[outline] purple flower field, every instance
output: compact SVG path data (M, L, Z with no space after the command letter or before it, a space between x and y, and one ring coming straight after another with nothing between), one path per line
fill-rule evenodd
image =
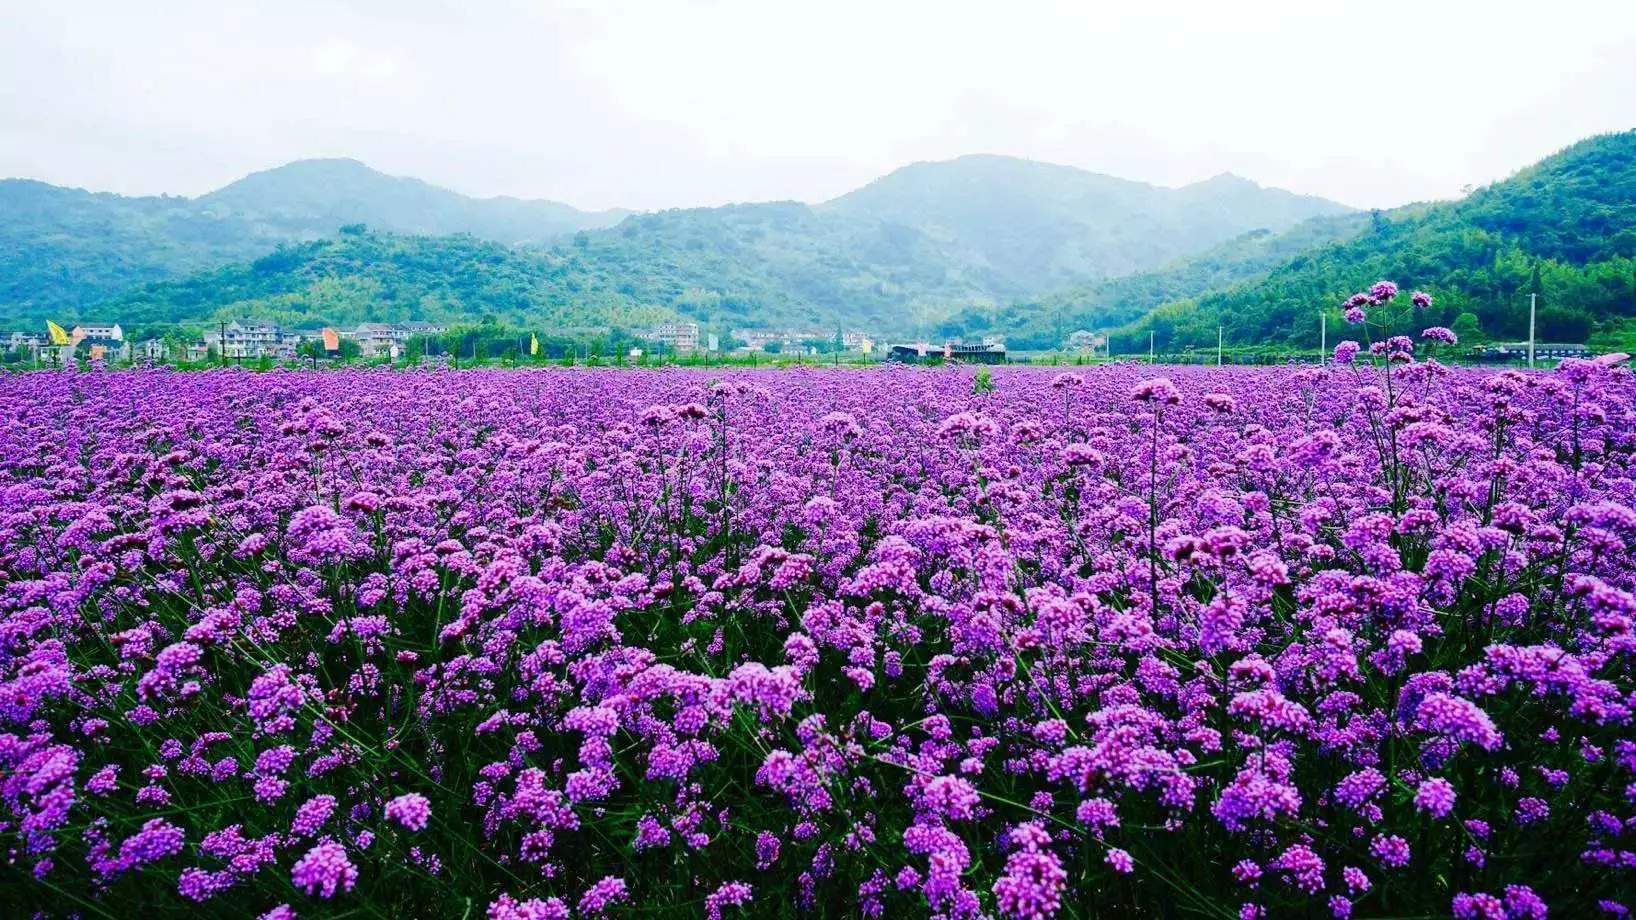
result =
M1636 565L1636 381L1618 361L1576 362L1542 373L1459 371L1416 357L1400 342L1325 369L995 369L892 369L718 373L566 370L36 373L0 377L0 915L548 918L601 916L1206 917L1622 917L1636 902Z

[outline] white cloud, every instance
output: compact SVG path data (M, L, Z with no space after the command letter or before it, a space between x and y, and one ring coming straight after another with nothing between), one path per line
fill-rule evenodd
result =
M1168 185L1230 170L1267 183L1368 206L1455 195L1463 185L1494 180L1587 134L1636 126L1636 5L1624 0L1563 0L1546 10L1499 2L1133 0L1125 3L943 0L561 0L284 2L13 0L0 10L0 173L128 192L198 193L251 170L306 156L345 155L472 193L553 197L583 206L663 207L773 198L825 199L908 161L987 151L1034 157Z

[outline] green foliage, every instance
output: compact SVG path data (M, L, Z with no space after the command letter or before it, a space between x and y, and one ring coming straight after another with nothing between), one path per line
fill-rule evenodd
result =
M261 225L280 238L303 239L334 233L361 234L366 226L414 235L444 235L463 233L508 244L553 242L579 230L612 225L625 215L618 211L588 213L555 201L508 198L476 199L411 178L388 176L352 159L315 159L299 161L252 174L196 200L202 209L236 215Z
M1629 354L1636 354L1636 320L1622 318L1604 323L1592 334L1588 343L1592 348L1600 352L1623 352Z
M973 379L972 389L973 395L981 395L993 392L996 388L991 373L986 366L979 367Z
M1214 348L1218 326L1229 344L1315 347L1322 310L1333 342L1346 335L1337 304L1381 277L1432 292L1437 302L1411 322L1452 326L1464 341L1525 337L1530 294L1538 294L1541 339L1623 341L1622 321L1636 310L1636 132L1591 138L1462 200L1361 214L1224 176L1175 191L999 156L910 166L816 208L789 202L635 214L608 228L619 215L587 215L544 202L475 201L410 180L384 177L350 161L312 161L258 174L201 199L126 199L22 182L0 182L0 321L117 319L129 329L253 316L296 326L415 320L474 325L482 320L550 332L564 341L597 341L617 355L622 329L684 319L721 331L743 326L862 327L885 334L949 338L999 333L1013 350L1057 348L1075 329L1109 330L1114 354L1146 353L1150 331L1160 352ZM404 236L368 227L432 234L467 228L478 235ZM485 340L480 349L505 355L506 343Z
M549 252L517 250L468 236L410 237L364 232L279 249L250 263L227 266L178 281L146 285L106 302L99 310L132 323L212 322L240 317L267 319L294 327L404 321L465 322L485 316L520 326L536 325L558 329L642 325L674 317L674 311L662 305L645 305L583 267L577 260Z
M1155 308L1262 275L1296 255L1354 237L1368 227L1368 216L1361 213L1314 217L1281 234L1259 228L1194 256L1157 270L1081 284L1039 299L1013 304L998 310L967 309L946 322L942 334L952 337L998 330L1004 333L1009 346L1021 349L1058 349L1072 331L1103 329L1134 321Z
M361 356L361 349L357 342L350 339L341 339L338 343L337 352L333 353L326 350L321 341L308 341L301 344L297 349L297 353L300 357L312 360L335 358L348 362Z
M1409 207L1373 216L1369 229L1348 240L1317 247L1286 260L1258 278L1162 304L1114 332L1115 351L1146 346L1147 330L1153 329L1161 349L1213 344L1217 323L1224 325L1229 342L1317 343L1320 309L1329 313L1331 343L1341 330L1338 304L1348 295L1384 277L1435 294L1435 306L1414 316L1410 325L1453 325L1462 314L1471 314L1479 328L1497 339L1526 337L1530 294L1538 294L1540 339L1583 343L1597 324L1636 314L1636 181L1636 131L1587 139L1512 177L1454 202Z
M101 319L81 307L138 284L171 278L227 262L250 259L269 250L277 241L242 223L201 213L184 198L130 198L61 188L26 180L0 180L0 317L10 324L25 320L36 326L42 319Z
M179 278L216 267L266 256L281 244L306 241L332 234L361 235L368 226L408 233L443 234L466 232L508 243L554 241L576 230L609 225L624 216L622 212L585 213L555 202L470 198L414 180L385 176L351 160L315 160L294 163L248 177L201 198L130 197L57 187L29 180L0 180L0 321L8 325L51 318L64 321L102 319L95 304L138 285Z
M857 325L894 332L924 332L940 317L974 303L993 305L1011 297L1038 294L1063 283L1150 266L1259 226L1285 227L1310 214L1341 210L1340 206L1243 183L1205 183L1178 192L1051 165L997 157L968 157L946 163L920 164L897 171L858 191L816 208L789 202L672 211L634 216L609 231L579 234L563 256L584 255L583 266L642 302L667 304L683 316L720 329L741 325Z
M1457 315L1450 327L1461 342L1470 343L1479 342L1487 338L1486 334L1482 331L1479 318L1474 313L1464 312Z
M473 321L486 314L544 325L631 325L681 317L722 331L742 325L860 326L885 332L924 334L950 313L973 304L993 305L1072 282L1153 266L1260 226L1283 229L1312 214L1339 211L1340 206L1224 178L1174 191L1044 164L992 157L908 167L829 204L770 203L634 215L609 228L617 214L587 215L550 202L476 201L411 180L386 177L350 160L308 161L260 173L199 199L130 199L15 183L0 187L0 196L27 191L35 200L25 208L0 209L0 244L8 241L0 319L74 319L107 313L127 322L208 321L214 317L253 316L300 324L417 318ZM446 238L456 230L503 244L531 244L517 249Z
M874 220L884 228L878 246L908 256L937 242L961 272L991 297L1000 300L1035 296L1076 283L1151 269L1259 228L1281 231L1314 216L1347 211L1335 203L1259 186L1229 174L1179 189L1168 189L1062 166L999 156L980 155L908 166L822 207L820 211Z

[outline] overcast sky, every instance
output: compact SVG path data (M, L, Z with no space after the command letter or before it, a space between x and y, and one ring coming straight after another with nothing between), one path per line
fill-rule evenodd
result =
M1173 186L1231 171L1263 183L1370 207L1458 194L1463 186L1495 180L1588 134L1636 128L1636 0L1333 2L1329 0L986 0L269 0L0 0L0 174L130 194L199 194L251 171L306 157L345 156L471 194L554 198L582 207L656 208L771 199L825 200L908 162L980 152L1018 155Z

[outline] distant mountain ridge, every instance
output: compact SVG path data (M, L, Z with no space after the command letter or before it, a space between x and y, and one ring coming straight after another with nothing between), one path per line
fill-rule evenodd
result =
M560 202L509 197L473 198L413 178L390 176L375 170L355 159L307 159L254 173L194 200L209 214L248 216L289 234L328 235L340 226L359 223L398 233L433 236L464 233L506 244L547 244L579 230L613 225L629 211L586 212Z
M95 304L138 285L181 278L192 273L265 255L279 245L332 236L344 225L359 223L413 235L465 233L509 243L552 243L576 231L615 224L626 212L584 212L562 203L508 198L475 199L413 179L385 175L353 160L304 160L254 174L196 199L171 196L132 197L60 187L28 179L0 179L0 325L51 315L74 316L95 308Z
M1537 295L1537 335L1547 341L1584 342L1599 335L1609 348L1636 347L1636 130L1589 137L1507 178L1478 189L1460 200L1416 205L1371 214L1348 237L1332 237L1291 252L1281 249L1276 264L1242 260L1219 283L1201 288L1176 287L1165 301L1151 304L1122 329L1126 347L1145 346L1150 329L1159 347L1213 347L1218 325L1230 342L1317 345L1320 310L1329 314L1330 337L1359 334L1341 321L1339 302L1380 278L1431 292L1435 306L1416 313L1411 333L1430 325L1454 326L1466 336L1516 340L1527 336L1530 295ZM1081 316L1106 328L1133 318L1093 309ZM1020 321L1042 324L1053 305L1048 302ZM1081 296L1073 305L1091 307L1095 299ZM1291 237L1311 229L1304 225L1288 232Z
M0 181L0 323L90 315L146 295L155 320L203 321L224 311L256 309L255 303L189 296L187 310L163 308L175 281L231 263L258 260L280 246L332 237L345 226L366 225L372 233L435 237L461 233L511 246L555 251L557 263L581 284L610 291L629 305L713 323L864 323L889 331L919 330L968 305L994 305L1078 282L1150 269L1257 228L1281 231L1314 214L1345 213L1346 207L1229 178L1171 190L1067 167L997 156L981 155L906 167L820 206L783 202L634 214L580 211L555 202L471 198L412 179L386 176L354 160L307 160L259 172L199 198L123 198L18 181ZM531 296L521 301L465 304L474 311L508 315L542 300ZM545 298L572 313L573 286Z
M439 237L411 236L350 229L339 236L286 246L253 261L231 264L174 281L138 287L101 305L101 311L133 327L184 321L254 317L299 327L422 320L449 324L495 318L518 323L526 319L539 327L626 326L675 319L669 308L647 306L583 266L571 248L562 252L511 248L465 234Z
M968 309L952 317L939 327L939 334L951 337L1000 333L1015 347L1030 349L1058 348L1068 335L1077 330L1100 331L1139 321L1156 309L1261 278L1285 263L1355 238L1370 228L1371 214L1361 212L1313 217L1280 234L1260 228L1157 269L1069 286L1042 297L1008 303L994 310Z
M1054 164L981 153L945 161L914 163L820 206L819 210L906 226L947 244L970 262L990 270L989 284L1000 300L1040 294L1069 284L1151 269L1255 229L1284 230L1310 217L1352 210L1335 203L1260 186L1237 177L1223 176L1174 190Z

